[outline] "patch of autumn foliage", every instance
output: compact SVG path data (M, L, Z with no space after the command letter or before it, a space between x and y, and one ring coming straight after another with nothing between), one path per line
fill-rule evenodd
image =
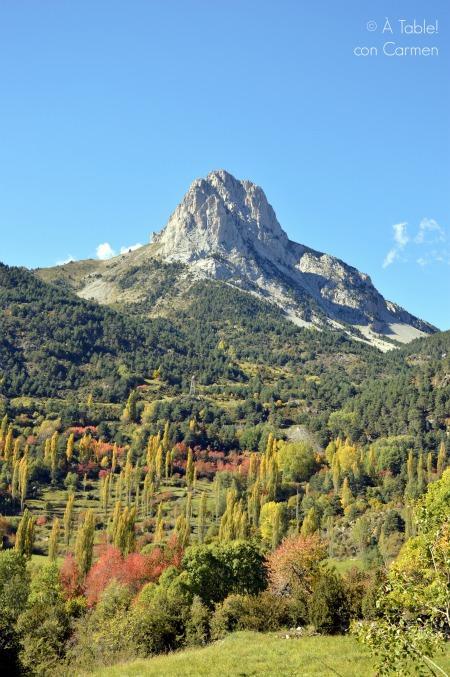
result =
M233 452L226 455L225 452L209 449L203 449L199 446L195 446L192 451L197 477L212 480L217 472L224 472L237 473L246 475L248 471L249 458L239 453ZM175 473L185 474L188 452L187 444L179 443L175 445L173 452L173 468Z
M156 582L165 569L170 566L180 567L183 554L183 550L175 534L169 540L164 547L157 547L147 554L134 552L124 556L119 549L111 545L102 546L99 558L92 566L86 577L85 581L81 583L78 569L75 559L71 553L66 556L60 571L61 582L68 598L81 594L85 595L89 606L94 606L98 601L102 593L111 581L115 580L123 585L127 586L133 595L137 594L144 585L149 582Z
M315 580L319 573L321 563L327 556L326 546L317 533L307 536L295 535L285 538L276 550L270 553L267 558L267 567L270 584L273 591L278 594L296 594L300 596L305 593L311 594Z

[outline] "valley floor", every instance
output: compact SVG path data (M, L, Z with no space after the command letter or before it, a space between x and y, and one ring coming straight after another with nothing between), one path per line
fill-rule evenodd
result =
M96 677L189 677L248 677L252 676L283 677L308 677L312 676L331 677L338 675L342 677L357 677L374 674L371 659L361 646L351 637L333 636L318 636L286 639L283 633L260 634L253 632L237 632L220 641L203 648L186 650L171 654L100 669L92 673ZM438 665L448 672L450 668L450 648L444 656L437 659Z

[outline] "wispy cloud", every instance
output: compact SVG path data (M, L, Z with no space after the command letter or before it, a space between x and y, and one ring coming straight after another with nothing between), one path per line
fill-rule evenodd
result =
M107 241L98 245L96 249L96 255L98 259L103 260L107 260L114 257L116 254L115 250L111 246Z
M56 266L60 266L65 265L76 260L75 259L72 255L69 255L66 259L62 260L56 262Z
M401 223L395 224L392 226L394 233L394 244L392 248L387 253L383 262L383 268L385 268L392 264L398 257L400 252L407 245L409 241L409 237L407 234L407 225L406 221Z
M445 229L433 219L423 218L419 225L419 230L413 241L417 244L427 243L444 242L446 238Z
M444 245L448 242L446 229L433 219L427 218L423 218L418 226L416 234L412 237L409 236L407 230L408 224L405 222L393 225L393 245L388 251L383 261L383 268L387 268L399 259L407 261L410 255L421 268L432 263L450 264L450 249Z
M137 249L143 246L141 243L137 243L129 246L122 246L120 249L120 254L124 254Z
M120 254L122 255L130 252L142 247L142 243L138 243L127 246L122 246L118 252L107 242L99 244L96 249L96 255L98 259L103 260L107 260L112 258Z

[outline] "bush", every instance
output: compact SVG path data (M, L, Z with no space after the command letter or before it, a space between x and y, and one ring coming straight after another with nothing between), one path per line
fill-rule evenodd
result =
M186 624L186 646L195 646L204 645L208 642L210 634L210 613L207 607L202 602L199 596L195 596L191 605L189 615Z
M325 634L331 634L347 630L349 625L349 610L344 587L341 578L333 572L327 571L322 574L315 584L312 595L309 600L308 606L309 620L315 627L318 632Z
M204 603L210 607L215 603L220 602L231 593L244 594L255 594L263 590L266 585L266 571L264 563L264 558L257 546L249 542L235 541L230 543L192 546L186 551L182 564L187 573L188 584L192 593L199 596Z
M289 601L268 591L255 595L231 595L225 599L223 603L217 605L211 621L211 635L213 639L220 639L230 632L237 630L250 630L260 632L273 631L290 624L292 617Z

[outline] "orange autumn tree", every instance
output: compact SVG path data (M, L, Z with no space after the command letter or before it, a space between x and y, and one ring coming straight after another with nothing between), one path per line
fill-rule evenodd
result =
M268 575L271 589L277 594L288 595L298 598L305 599L312 594L315 582L319 578L321 570L320 566L327 554L326 546L317 533L308 536L294 535L285 538L277 549L268 555L267 562Z

